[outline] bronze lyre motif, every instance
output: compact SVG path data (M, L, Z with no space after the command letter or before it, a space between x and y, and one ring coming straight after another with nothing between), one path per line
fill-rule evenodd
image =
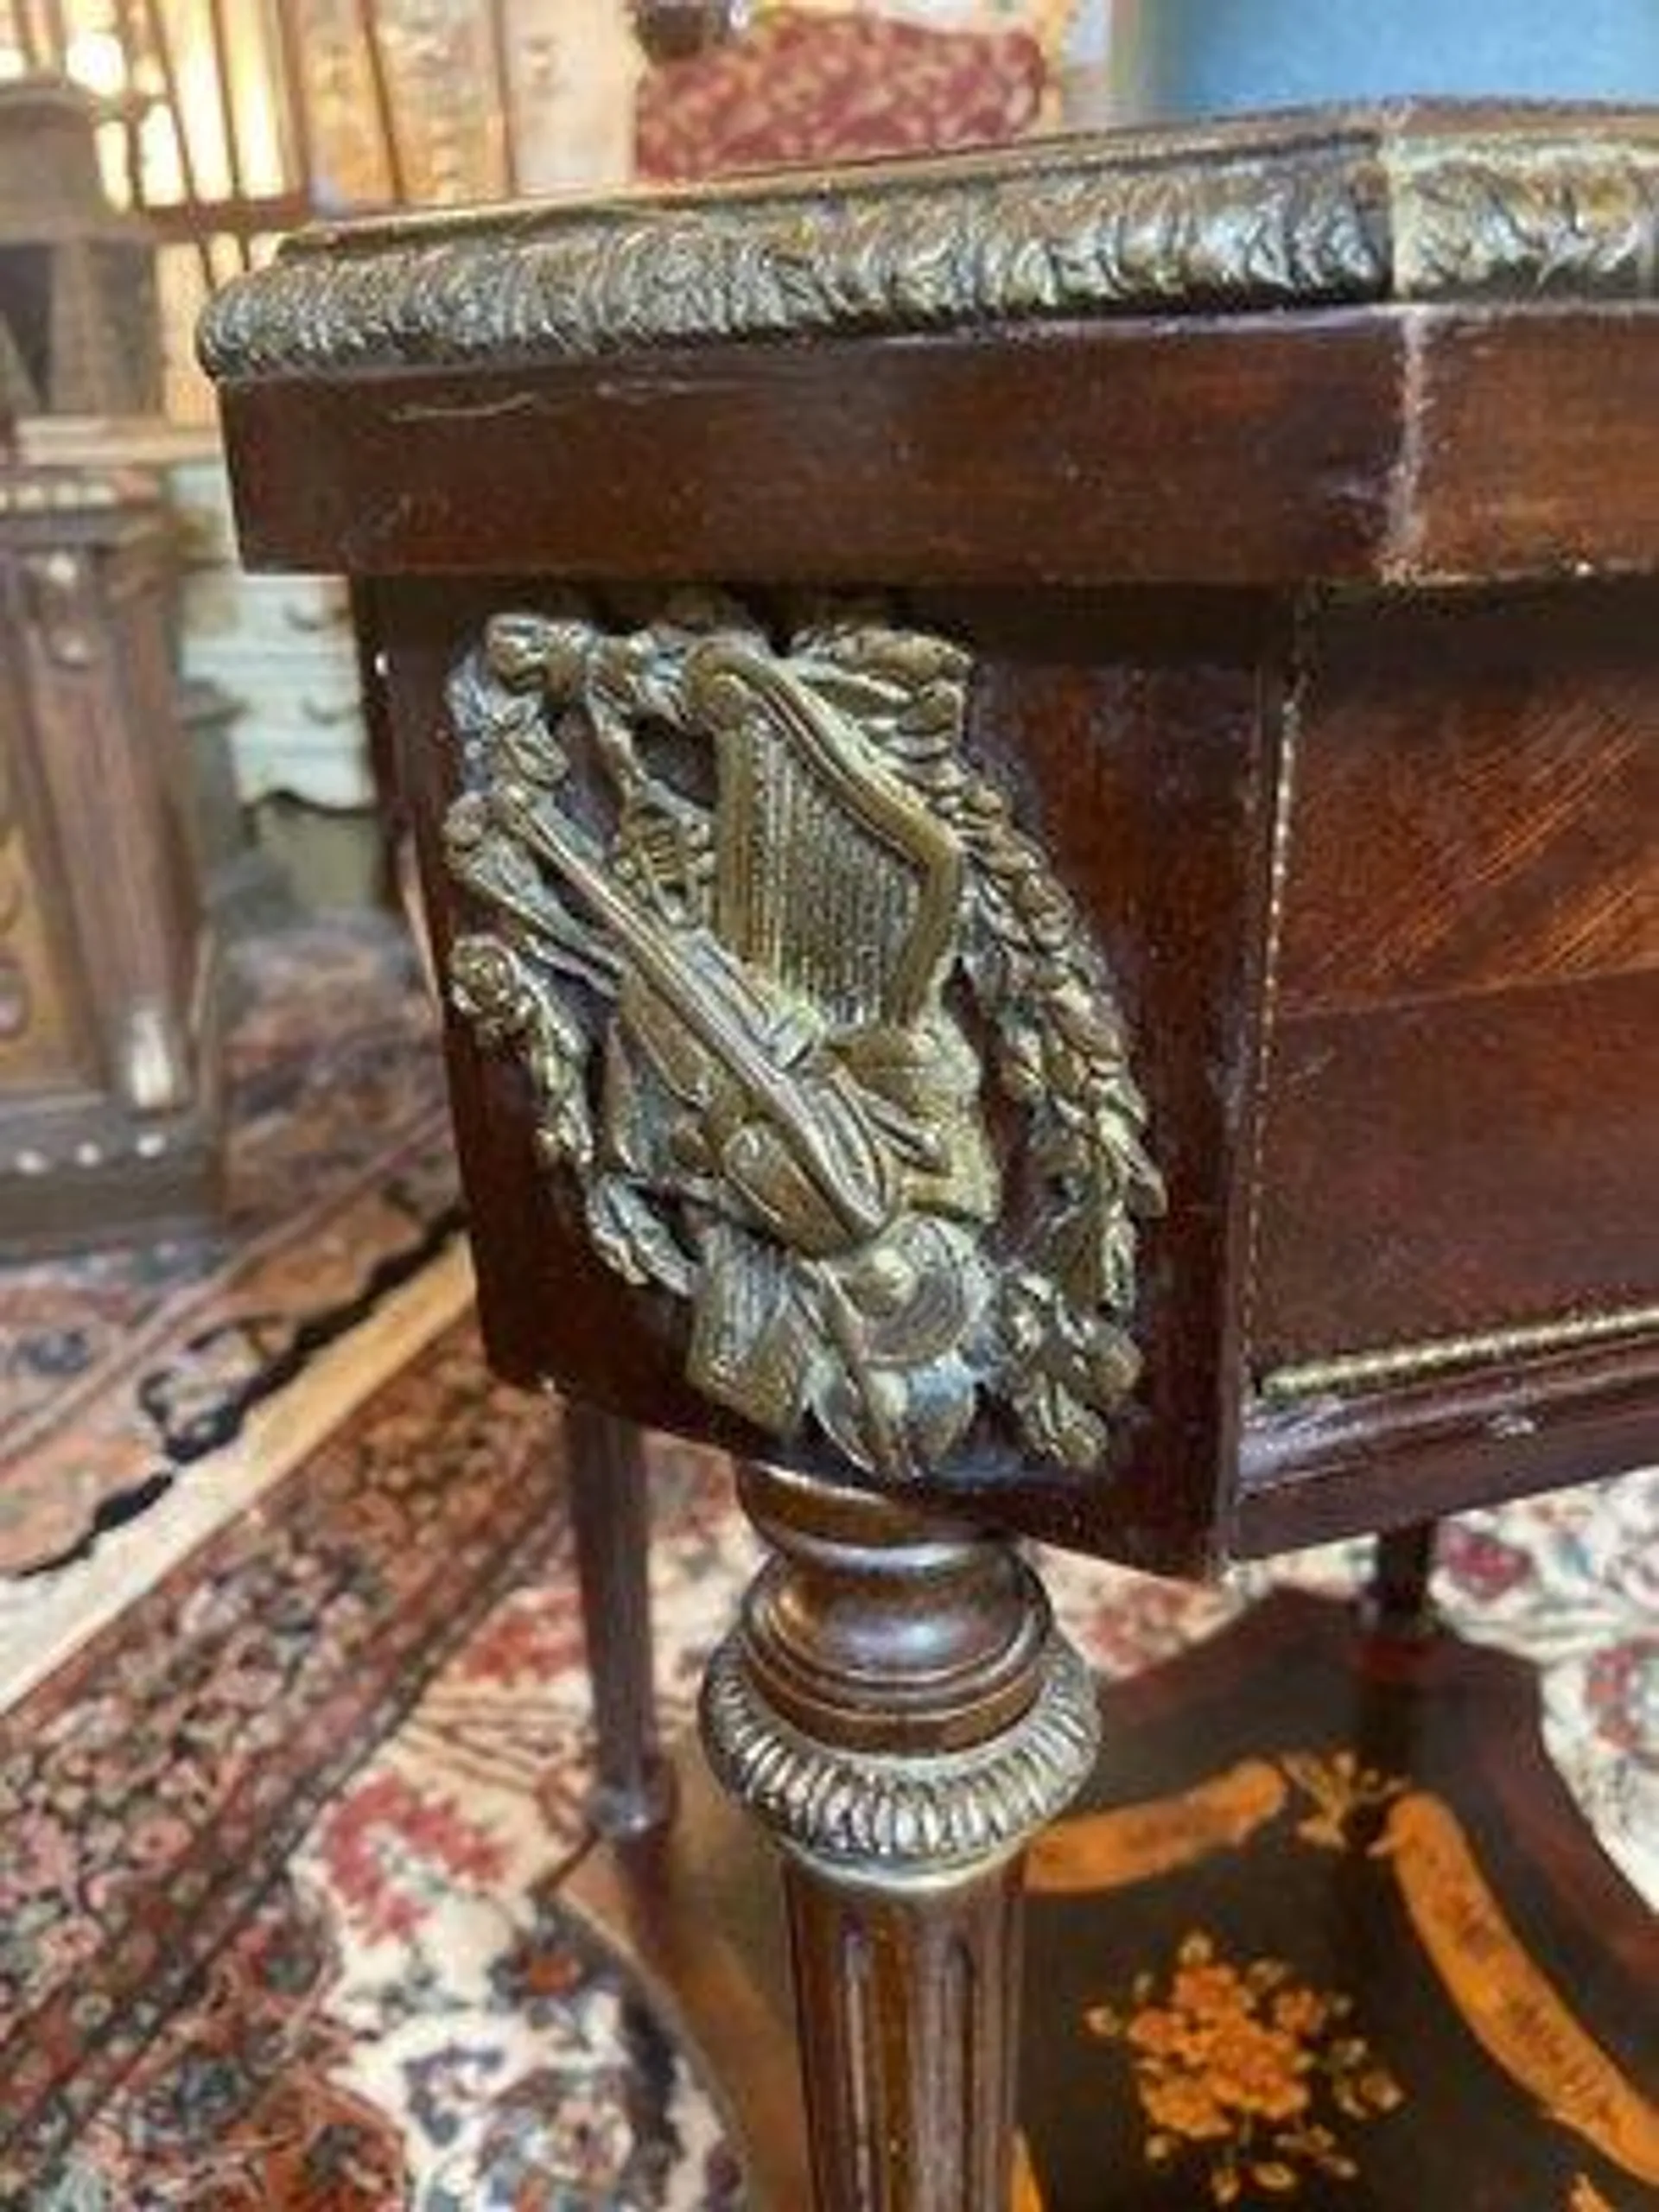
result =
M936 1466L967 1440L982 1396L1007 1406L1027 1450L1080 1469L1096 1465L1140 1363L1127 1328L1135 1294L1135 1220L1162 1203L1108 974L1036 847L1011 825L1005 798L962 757L969 656L950 642L847 614L802 629L782 652L739 607L708 598L673 603L648 627L613 633L582 615L501 614L452 680L463 785L446 822L449 866L490 912L490 926L453 944L450 993L485 1041L516 1050L533 1080L542 1150L578 1183L589 1233L612 1268L690 1302L688 1375L695 1387L775 1437L797 1435L810 1416L857 1465L894 1481ZM991 1121L993 1083L1018 1111Z

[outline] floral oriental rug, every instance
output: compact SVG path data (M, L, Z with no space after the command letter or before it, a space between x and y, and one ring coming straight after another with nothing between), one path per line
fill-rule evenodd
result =
M225 1218L215 1231L0 1268L0 1701L16 1693L226 1514L244 1508L261 1484L408 1351L413 1336L464 1309L469 1293L433 1009L406 936L385 918L363 914L291 927L232 948L226 1076L230 1103Z
M231 1099L226 1214L219 1231L0 1270L0 1575L16 1576L66 1561L143 1506L183 1467L229 1441L253 1408L434 1256L457 1231L460 1220L432 1009L407 940L391 922L364 915L286 929L232 949L236 1014L228 1039L226 1079Z
M73 1514L13 1516L13 1576L36 1650L0 1703L0 2207L57 2212L738 2212L742 2113L613 1941L570 1903L587 1863L588 1703L554 1411L488 1382L448 1229L453 1206L429 1022L394 944L366 929L270 950L243 1065L288 1128L250 1138L238 1230L191 1262L83 1263L110 1303L0 1302L8 1411L23 1415L22 1484L80 1431L99 1454ZM1293 2203L1305 2212L1638 2212L1659 2199L1659 2044L1646 1976L1659 1967L1639 1893L1659 1894L1659 1476L1641 1474L1458 1522L1444 1532L1438 1596L1465 1635L1392 1656L1366 1643L1345 1605L1363 1552L1314 1554L1203 1592L1056 1558L1049 1583L1105 1683L1108 1748L1086 1799L1034 1854L1020 2212L1137 2212ZM670 1729L688 1728L702 1664L754 1560L720 1463L660 1441L652 1447L659 1689ZM320 991L380 1040L324 1069L280 1008ZM279 1185L306 1193L305 1231L286 1238ZM129 1560L91 1610L82 1585Z
M189 1555L0 1723L0 2204L79 2212L275 2206L318 2208L721 2204L732 2189L712 2108L619 1972L556 1910L557 1874L582 1840L585 1691L550 1409L489 1385L470 1322L450 1326L259 1502ZM664 1566L685 1591L686 1643L695 1644L724 1491L664 1457Z

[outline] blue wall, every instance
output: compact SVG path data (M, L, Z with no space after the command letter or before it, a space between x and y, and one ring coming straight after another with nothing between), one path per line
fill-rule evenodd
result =
M1659 101L1659 0L1118 0L1115 76L1128 116L1190 116L1332 99L1366 99L1414 93Z

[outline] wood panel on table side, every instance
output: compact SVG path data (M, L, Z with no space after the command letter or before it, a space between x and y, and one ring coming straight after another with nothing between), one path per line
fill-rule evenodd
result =
M1370 574L1389 524L1402 370L1399 327L1389 316L1354 311L1087 327L1056 326L916 340L843 338L650 353L607 360L232 384L221 391L246 563L365 573L556 571L639 577L762 575L777 583L1252 582Z
M1395 578L1493 579L1551 571L1653 574L1659 534L1659 303L1630 302L1586 309L1567 303L1446 313L1405 308L1411 332L1410 471L1387 573Z
M1281 1008L1290 1015L1659 966L1659 589L1643 584L1360 599L1322 613L1304 633L1294 818L1279 966Z
M1295 798L1287 852L1275 1027L1265 1123L1250 1357L1254 1370L1637 1305L1659 1293L1659 592L1635 583L1355 600L1309 620L1299 646Z
M1254 1077L1255 964L1262 938L1277 737L1275 681L1256 664L1267 642L1230 601L1211 610L1195 598L1180 651L1166 625L1159 664L1088 658L1125 630L1122 607L1080 599L1039 620L1029 601L976 594L916 607L981 655L970 708L970 748L1014 790L1017 817L1038 837L1113 963L1150 1113L1153 1148L1172 1192L1166 1217L1145 1227L1138 1331L1147 1367L1108 1481L1013 1461L993 1430L950 1491L1021 1530L1172 1571L1197 1568L1209 1557L1242 1384L1231 1319ZM829 1468L829 1456L810 1444L781 1451L691 1394L683 1383L683 1309L625 1285L594 1255L565 1178L546 1176L535 1158L526 1078L451 1023L446 1038L490 1357L503 1374L526 1382L543 1376L624 1416L794 1465ZM435 840L454 764L441 701L447 672L491 612L536 601L537 587L505 580L487 587L390 582L378 594L406 789L416 819L439 956L457 922ZM1214 658L1207 655L1204 619L1213 611Z
M1137 1334L1147 1361L1109 1483L1008 1481L1007 1510L1016 1525L1084 1548L1173 1568L1208 1538L1235 1460L1243 1365L1233 1320L1243 1256L1243 1205L1254 1135L1255 1018L1274 798L1280 686L1269 664L1275 636L1243 633L1224 608L1207 639L1205 607L1192 601L1182 650L1166 639L1156 659L1113 629L1122 610L1108 603L1051 611L1047 632L1023 633L1017 605L1006 626L995 605L959 608L956 625L983 640L988 657L975 691L974 741L1025 802L1018 810L1081 906L1112 967L1129 1025L1135 1071L1147 1100L1152 1147L1169 1194L1166 1214L1143 1227Z
M1274 1038L1264 1127L1251 1363L1257 1372L1335 1354L1384 1349L1659 1300L1659 968L1646 971L1285 1021Z
M1299 696L1302 728L1281 961L1283 1018L1271 1049L1250 1363L1254 1374L1338 1353L1380 1351L1648 1306L1659 1297L1659 737L1655 712L1655 593L1637 586L1357 605L1326 618ZM1482 1359L1246 1407L1235 1545L1254 1554L1621 1471L1655 1450L1659 1340L1636 1332L1621 1343L1541 1344Z
M1370 308L1046 326L920 339L831 338L645 353L618 359L244 380L220 387L248 565L380 574L581 566L592 573L766 573L779 580L1268 585L1371 579L1402 583L1651 568L1659 500L1659 308L1633 303L1550 307ZM641 512L657 518L657 550L639 532ZM499 489L457 501L456 483Z

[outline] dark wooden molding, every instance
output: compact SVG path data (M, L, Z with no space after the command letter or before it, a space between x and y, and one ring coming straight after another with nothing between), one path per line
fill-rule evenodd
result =
M257 566L357 572L596 576L618 569L664 582L1003 588L1175 586L1288 592L1314 585L1446 585L1648 572L1659 455L1648 401L1659 372L1659 303L1556 300L1531 303L1340 306L1021 327L995 322L928 340L830 333L810 346L665 345L611 359L558 359L229 381L220 390L227 434L249 459L238 491L245 553ZM457 509L432 489L452 469L511 478L512 499ZM301 413L318 466L297 478L280 456ZM802 475L813 480L814 532L798 529ZM894 453L912 457L903 498L892 493ZM1109 486L1111 496L1076 503L1077 485ZM642 538L633 524L644 509L661 525Z

